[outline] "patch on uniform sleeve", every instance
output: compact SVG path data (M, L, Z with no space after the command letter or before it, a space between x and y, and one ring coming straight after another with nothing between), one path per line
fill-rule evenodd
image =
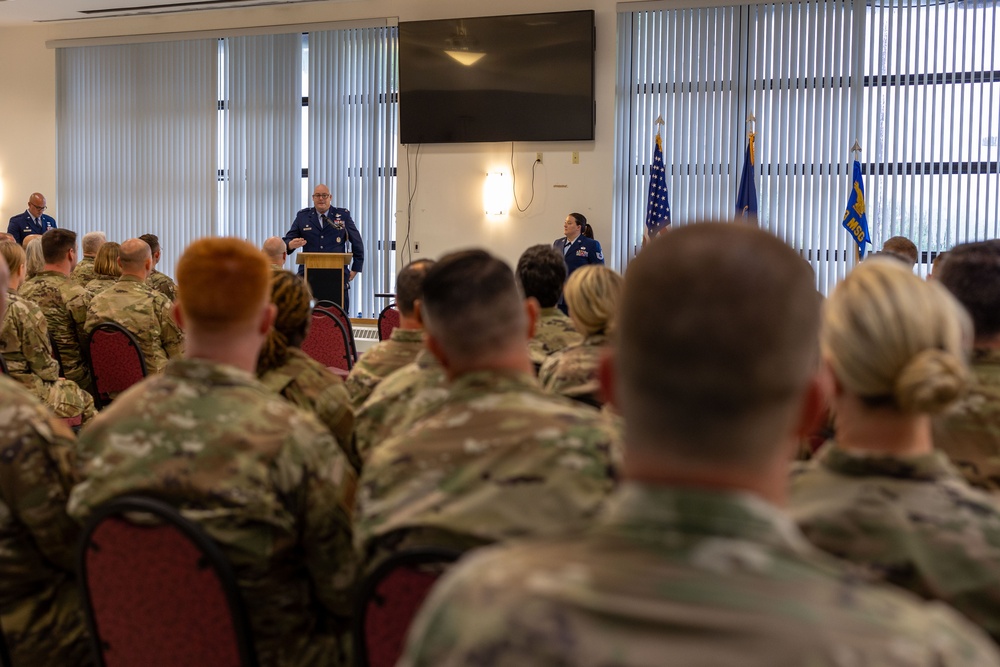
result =
M596 255L597 259L601 261L604 261L604 257L602 252L597 252Z

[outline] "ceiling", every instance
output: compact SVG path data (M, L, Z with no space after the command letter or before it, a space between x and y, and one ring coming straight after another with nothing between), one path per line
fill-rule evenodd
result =
M0 0L0 26L7 26L56 21L84 21L96 18L161 14L259 6L314 2L319 0Z

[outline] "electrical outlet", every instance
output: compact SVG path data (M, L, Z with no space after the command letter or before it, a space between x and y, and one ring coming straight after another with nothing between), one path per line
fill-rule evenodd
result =
M415 241L414 244L414 251L415 253L419 253L420 251L420 243L417 241Z
M536 155L536 162L541 163L543 162L543 153L541 152L537 152Z
M578 151L573 151L572 154L572 164L579 164L580 160Z

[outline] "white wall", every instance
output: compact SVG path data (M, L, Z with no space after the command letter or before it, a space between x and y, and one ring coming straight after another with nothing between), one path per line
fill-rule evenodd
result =
M30 193L39 190L48 196L50 211L63 227L73 228L72 221L60 218L56 197L55 78L55 51L44 46L48 40L222 29L387 17L410 20L594 8L597 17L596 140L591 142L514 144L518 199L523 208L529 198L531 166L537 152L544 152L543 163L536 170L534 202L526 212L488 218L483 211L482 196L486 172L500 170L510 175L510 143L422 145L417 168L419 176L410 219L410 239L420 243L420 256L432 257L456 248L481 246L513 263L527 245L550 242L562 233L562 221L571 210L584 213L594 226L596 234L610 254L611 227L615 73L615 0L506 0L502 5L484 0L373 0L364 2L322 2L251 9L207 11L178 15L92 20L0 29L0 88L5 94L0 110L0 216L2 220L22 211ZM405 146L398 147L397 242L405 236L408 179ZM572 152L579 151L579 164L571 164ZM410 147L412 175L415 148Z

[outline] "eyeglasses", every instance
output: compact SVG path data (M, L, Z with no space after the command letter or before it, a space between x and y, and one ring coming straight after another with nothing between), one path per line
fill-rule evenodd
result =
M43 211L47 210L47 206L39 206L35 204L31 203L29 203L29 207L37 209L41 211Z
M313 194L312 197L318 199L327 199L331 197L331 195L329 194Z

